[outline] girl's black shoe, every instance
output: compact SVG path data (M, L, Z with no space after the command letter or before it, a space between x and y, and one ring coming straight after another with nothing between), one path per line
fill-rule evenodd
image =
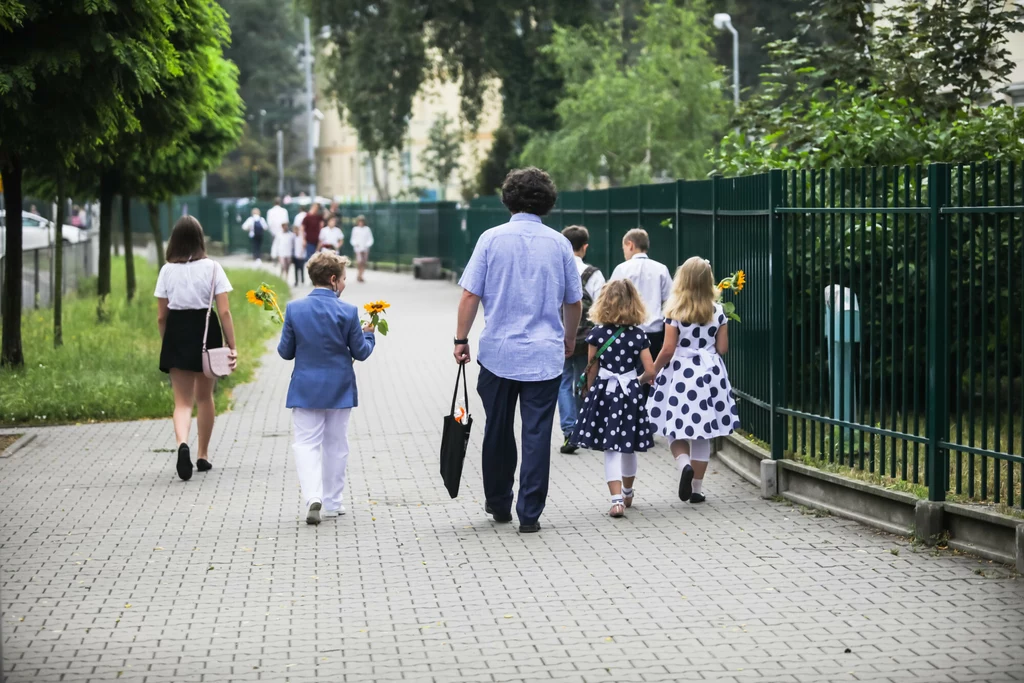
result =
M176 468L179 476L182 480L189 480L193 473L193 465L190 458L190 450L187 444L183 443L179 445Z
M686 465L681 472L678 489L678 497L683 501L692 500L692 481L694 477L694 470L690 465Z
M196 468L201 472L208 471L212 469L212 464L208 460L204 459L197 459L196 464Z
M692 493L689 499L690 504L701 503L706 500L705 496L701 493Z

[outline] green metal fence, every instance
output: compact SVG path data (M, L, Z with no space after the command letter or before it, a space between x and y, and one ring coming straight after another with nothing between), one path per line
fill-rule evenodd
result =
M1024 509L1024 426L1024 171L1024 164L993 163L795 171L563 193L545 223L555 229L581 223L591 231L588 260L609 275L621 259L621 239L630 228L643 227L651 234L651 256L673 269L694 254L710 259L718 277L742 268L748 275L747 289L732 299L743 322L731 326L727 365L740 405L741 424L751 436L769 443L774 458L792 457L852 468L912 486L936 501L952 494ZM396 267L409 264L414 256L438 256L446 269L461 273L483 231L507 221L508 214L497 197L482 197L461 208L452 203L399 203L341 206L342 227L348 233L357 214L365 215L375 234L374 260ZM250 207L237 205L226 219L233 251L247 248L240 226Z

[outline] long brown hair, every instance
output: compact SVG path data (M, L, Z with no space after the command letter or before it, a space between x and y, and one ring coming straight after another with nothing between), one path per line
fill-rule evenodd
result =
M194 216L182 216L175 224L171 233L165 256L168 263L183 263L206 258L205 237L202 226Z
M672 291L664 310L665 318L689 324L708 324L712 320L714 313L714 305L720 294L715 285L712 269L709 262L702 258L696 256L689 259L677 269L673 283Z

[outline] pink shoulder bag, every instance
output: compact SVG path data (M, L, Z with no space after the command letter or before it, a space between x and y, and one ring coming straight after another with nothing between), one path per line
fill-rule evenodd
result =
M206 316L206 322L203 335L202 350L203 375L214 379L228 376L233 372L230 356L231 350L227 346L211 349L207 349L207 337L211 312L214 301L216 284L217 266L215 262L213 280L211 284L211 291L210 300Z

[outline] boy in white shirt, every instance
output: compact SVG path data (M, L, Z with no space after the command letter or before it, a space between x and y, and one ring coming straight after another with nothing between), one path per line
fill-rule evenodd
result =
M615 268L609 280L629 279L638 290L644 302L649 318L641 327L647 335L651 344L650 350L653 358L657 358L664 342L664 306L670 296L672 288L672 276L666 266L649 258L650 239L647 231L641 228L636 228L627 232L623 239L622 246L625 261ZM643 388L645 400L651 386L644 383Z

